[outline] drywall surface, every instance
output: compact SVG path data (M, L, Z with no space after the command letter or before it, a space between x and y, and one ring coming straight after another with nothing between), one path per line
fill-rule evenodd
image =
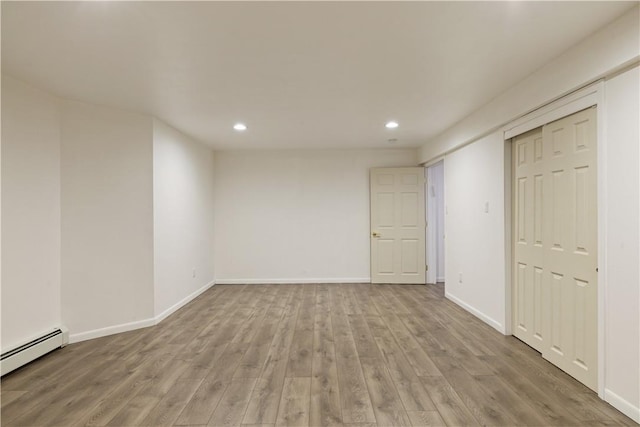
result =
M213 180L213 153L210 148L198 143L159 120L153 119L153 175L154 237L154 282L155 316L160 315L194 293L213 282L214 277L213 262L213 199L214 195Z
M446 296L469 310L501 332L505 332L505 225L504 206L505 202L504 185L504 152L505 146L500 132L495 132L446 156L444 164L445 187L445 234L446 238L445 255ZM488 212L484 211L488 205Z
M636 7L617 20L606 26L547 64L524 80L505 92L440 135L423 145L419 153L419 162L426 162L490 132L494 129L559 97L604 76L612 70L638 59L640 52L640 7Z
M606 147L606 199L600 198L606 207L606 282L598 285L606 287L605 352L606 361L605 388L635 408L635 421L640 422L640 241L640 68L635 68L606 81L605 139Z
M128 325L153 317L153 233L152 118L138 114L66 100L63 104L62 125L61 176L62 246L62 316L70 331L71 339L118 325Z
M215 237L216 283L273 282L366 282L370 281L369 198L369 169L373 167L416 166L416 150L338 150L238 152L217 152L215 159Z
M55 98L46 93L26 85L8 76L2 75L2 224L2 351L22 344L60 325L60 139L59 104Z

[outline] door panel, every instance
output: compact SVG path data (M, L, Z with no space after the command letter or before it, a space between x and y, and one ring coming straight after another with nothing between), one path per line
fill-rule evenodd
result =
M544 357L595 391L597 384L597 246L596 119L596 108L590 108L543 126L543 141L553 137L554 155L547 163L547 173L552 173L555 178L553 193L554 214L552 227L554 243L545 253L545 264L554 275L562 276L562 301L560 307L563 311L552 326L560 331L563 353L542 351Z
M425 217L424 168L372 168L370 173L371 233L371 269L372 283L402 283L425 284Z
M533 271L534 271L533 298L532 302L533 306L532 310L533 312L533 322L532 326L533 337L534 341L541 342L543 339L544 322L543 303L543 279L544 281L543 269L539 267L534 267Z
M401 253L402 265L401 272L404 274L412 274L417 275L419 272L420 261L419 260L418 240L414 239L402 239L401 244Z
M595 108L590 108L514 138L513 162L514 178L513 202L514 218L514 335L541 352L544 357L592 389L597 387L597 254L596 141Z
M402 227L406 228L417 227L419 222L418 215L418 195L414 192L403 192L401 195L401 209ZM424 217L421 221L424 222Z
M379 224L380 227L392 227L394 222L394 193L379 193L378 196L378 204L377 208Z
M514 318L516 322L513 334L537 350L542 352L542 346L547 334L545 330L546 320L543 313L544 299L544 271L542 250L544 238L544 212L545 178L542 167L542 156L544 152L541 128L514 138L514 219L515 235L514 250Z

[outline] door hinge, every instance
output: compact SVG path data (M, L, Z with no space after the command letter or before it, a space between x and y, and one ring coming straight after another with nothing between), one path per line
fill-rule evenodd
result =
M425 266L425 271L428 271L428 265Z

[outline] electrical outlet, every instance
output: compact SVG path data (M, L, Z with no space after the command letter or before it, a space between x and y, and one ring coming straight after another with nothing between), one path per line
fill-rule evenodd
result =
M459 272L459 283L462 283L463 281L463 276L462 272Z

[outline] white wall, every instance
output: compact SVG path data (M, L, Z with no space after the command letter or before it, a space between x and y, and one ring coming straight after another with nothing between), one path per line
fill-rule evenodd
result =
M445 182L445 233L446 237L445 258L446 296L463 306L501 332L505 332L505 229L504 206L505 201L504 180L504 141L500 132L496 132L446 156L444 164ZM488 213L484 210L487 202L489 206Z
M153 175L154 239L154 277L155 315L159 316L168 311L190 296L212 284L214 277L213 260L213 153L210 148L196 142L162 122L154 118L153 125Z
M2 351L21 344L62 324L69 327L71 341L83 340L155 324L205 289L213 280L213 154L210 149L193 141L163 123L148 116L89 104L64 100L33 88L8 76L3 76L2 87L2 227L2 265Z
M500 331L505 329L506 269L504 258L511 246L505 242L506 222L504 212L505 164L505 148L502 135L503 126L525 113L599 78L610 75L638 60L640 49L640 10L638 7L584 41L422 147L419 160L425 162L450 152L445 158L446 230L446 255L447 295ZM604 117L606 152L603 169L606 195L606 216L598 220L604 222L605 235L598 238L605 240L606 280L598 285L606 287L605 340L605 399L640 423L639 381L640 297L638 234L640 184L637 173L640 168L639 156L638 71L624 73L607 81L605 88ZM483 214L484 200L490 201L490 214ZM463 284L458 283L459 272L463 272Z
M416 166L416 150L392 150L358 150L231 152L216 152L215 165L215 188L216 200L215 235L216 283L255 282L318 282L370 281L369 231L369 169L373 167Z
M640 422L640 339L640 182L640 122L640 69L637 67L606 81L606 168L607 197L604 201L607 210L606 235L606 284L606 318L605 322L606 390L608 400L620 398L636 409L636 421ZM633 413L630 407L627 413Z
M640 71L638 67L606 81L605 94L605 123L598 124L605 127L606 158L600 173L604 173L606 198L600 202L606 204L606 215L598 221L604 221L605 235L598 237L605 240L605 265L606 279L598 285L605 288L605 399L636 421L640 419L640 190ZM502 132L497 131L445 156L446 244L446 296L459 304L500 331L505 332L507 289L505 257L510 250L510 245L505 243L505 146ZM484 203L489 201L489 213L484 213ZM459 273L463 273L463 282L459 282Z
M60 138L59 105L54 97L24 84L8 76L2 75L2 248L2 352L24 343L60 325Z
M540 107L559 97L598 79L606 75L612 70L638 60L640 53L640 7L636 7L615 21L601 29L502 94L483 107L477 110L437 137L424 144L419 153L419 162L425 163L447 152L488 134L516 118Z
M153 318L154 309L153 286L153 182L152 121L150 117L78 102L64 101L62 122L61 176L62 194L62 316L70 331L70 339L77 340L125 329L125 325Z

